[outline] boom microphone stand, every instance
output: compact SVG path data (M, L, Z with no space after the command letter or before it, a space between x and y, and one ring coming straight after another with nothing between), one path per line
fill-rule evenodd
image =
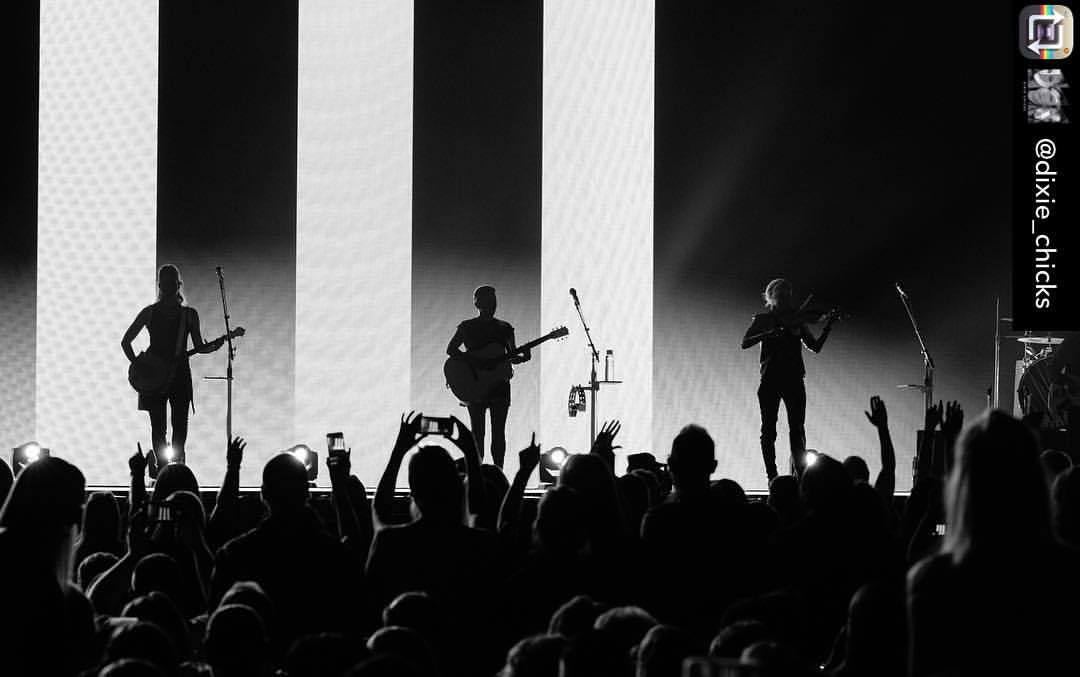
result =
M924 364L924 380L922 384L912 384L897 386L901 388L920 390L924 395L924 414L933 404L933 381L935 365L926 345L914 315L908 295L898 282L895 286L908 316L919 345ZM913 464L917 467L919 461L917 452ZM930 435L932 431L924 431L924 435Z
M223 309L227 347L227 362L226 377L212 376L206 378L212 380L225 380L227 385L226 432L226 446L232 441L232 410L233 388L233 362L235 355L235 348L233 343L230 322L230 316L228 311L225 284L222 269L219 265L216 269L218 277Z
M591 365L589 386L576 386L582 390L588 390L590 394L590 449L596 438L597 417L596 400L601 384L617 384L622 382L614 380L599 380L597 376L597 370L600 359L599 354L591 335L589 327L584 317L576 290L572 287L570 291L575 307L581 321L591 354Z

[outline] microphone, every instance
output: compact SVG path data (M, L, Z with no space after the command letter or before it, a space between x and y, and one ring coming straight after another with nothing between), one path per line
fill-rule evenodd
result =
M908 297L907 293L903 289L899 281L893 284L894 285L898 293L902 298L907 299Z
M576 289L575 288L571 288L570 287L569 292L574 301L575 305L580 305Z

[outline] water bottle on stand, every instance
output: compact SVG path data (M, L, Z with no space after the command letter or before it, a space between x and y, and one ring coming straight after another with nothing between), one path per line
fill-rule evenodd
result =
M605 353L604 381L611 381L615 380L614 363L614 359L613 350L609 349Z

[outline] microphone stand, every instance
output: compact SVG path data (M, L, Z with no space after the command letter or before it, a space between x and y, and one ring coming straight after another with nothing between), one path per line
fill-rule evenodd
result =
M574 304L585 334L591 355L591 369L588 389L590 393L590 449L595 440L596 434L596 397L600 383L597 378L597 368L599 361L599 354L591 335L590 329L584 317L578 297L574 294Z
M217 267L216 272L218 277L223 309L227 347L227 368L225 377L205 377L209 379L225 380L227 385L226 432L226 445L232 442L232 410L233 388L233 362L235 355L235 349L232 338L230 323L230 316L228 311L225 284L221 266Z
M899 387L920 390L924 395L924 412L933 405L933 383L935 364L928 350L914 315L908 296L898 284L897 289L902 303L905 309L920 347L924 365L924 379L922 385L904 385ZM917 467L919 462L917 453L912 467ZM930 435L931 431L924 431L924 435Z
M582 311L579 299L573 294L574 304L583 328L591 354L591 360L590 379L588 387L582 386L577 386L580 390L588 389L590 393L590 449L596 440L597 415L597 394L602 384L616 384L622 382L615 380L599 380L597 374L598 365L600 360L598 351L592 338L590 330Z

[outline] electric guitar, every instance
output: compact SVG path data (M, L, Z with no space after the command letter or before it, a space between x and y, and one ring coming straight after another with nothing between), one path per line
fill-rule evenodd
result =
M144 351L138 355L129 367L128 376L129 383L140 395L153 395L165 392L174 378L179 356L169 359ZM229 338L242 337L245 333L245 328L239 327L234 329L228 335L224 335L207 343L223 342ZM193 348L184 353L183 357L189 357L200 352L200 348Z
M492 343L479 349L461 355L448 357L444 365L444 374L447 386L458 399L466 404L482 401L496 388L502 383L507 382L514 376L510 359L549 340L561 339L569 334L568 328L562 326L534 340L517 347L513 352L507 352L502 344Z

